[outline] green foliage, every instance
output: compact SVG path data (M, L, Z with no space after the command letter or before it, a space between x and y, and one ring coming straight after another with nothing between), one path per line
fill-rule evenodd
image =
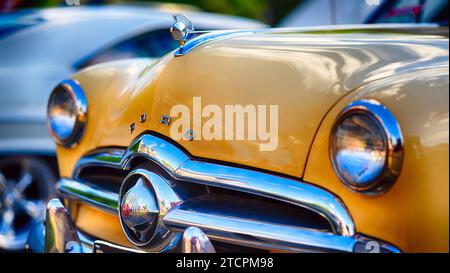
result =
M270 24L274 24L288 14L292 9L304 0L137 0L129 1L107 0L81 0L81 5L92 4L112 3L121 2L163 2L187 4L198 7L202 10L210 12L247 17L263 21ZM19 7L42 7L59 6L64 5L65 0L19 0Z
M60 5L63 1L59 0L26 0L23 4L24 7L52 7Z
M140 2L167 2L188 4L196 6L205 11L245 17L251 18L263 21L270 24L274 24L288 14L295 7L303 2L303 0L167 0L169 1L161 0L140 0Z

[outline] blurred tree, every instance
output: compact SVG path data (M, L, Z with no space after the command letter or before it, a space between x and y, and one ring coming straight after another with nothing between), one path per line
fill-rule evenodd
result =
M303 2L303 0L170 0L166 1L150 0L139 0L142 2L166 2L190 4L198 7L206 11L246 17L260 20L272 25L276 23L290 12L295 7Z
M139 0L129 1L107 0L80 0L82 5L90 4L126 2L163 2L189 4L190 5L196 6L205 11L247 17L263 21L272 25L276 23L290 12L294 7L303 2L303 0ZM40 7L59 6L65 4L65 0L0 0L0 10L9 11L17 8Z
M273 25L277 23L287 15L296 7L304 2L303 0L268 0L267 6L266 8L265 21L270 24Z

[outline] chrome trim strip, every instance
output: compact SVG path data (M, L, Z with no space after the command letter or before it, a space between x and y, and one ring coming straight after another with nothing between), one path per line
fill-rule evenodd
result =
M190 158L186 154L174 145L162 139L152 135L142 135L136 140L132 143L125 153L121 161L121 166L125 169L129 169L130 160L134 157L138 156L142 156L154 162L166 170L170 173L173 173L183 162L188 160Z
M351 217L347 210L340 200L330 193L318 187L302 182L277 176L250 170L227 166L193 160L187 160L175 173L175 178L185 181L198 183L226 188L258 195L290 203L313 211L321 215L328 220L336 233L347 236L353 236L355 233L355 228Z
M57 190L63 197L71 200L75 200L85 202L103 210L104 211L114 215L117 214L117 206L119 198L119 195L116 193L106 191L103 189L73 180L69 179L60 179L56 186Z
M257 221L224 216L213 214L201 213L175 208L168 213L163 219L164 224L176 230L181 231L189 227L197 227L203 230L209 238L216 240L234 244L265 249L274 249L288 251L331 252L352 252L356 242L353 237L335 235L331 233L321 232Z
M199 36L185 43L186 44L175 51L174 56L177 57L183 56L188 53L192 50L208 42L229 38L246 34L250 34L256 32L249 30L234 30L230 31L213 31Z
M157 164L166 170L167 172L172 173L185 161L190 157L174 145L155 136L151 135L142 135L134 141L132 143L126 150L117 148L106 149L102 149L93 153L88 154L80 159L75 166L72 175L75 180L79 176L81 169L90 166L101 166L112 167L120 169L129 169L132 159L138 156L143 157Z
M74 168L74 172L71 174L74 179L78 178L81 170L86 167L93 166L114 167L121 170L121 161L125 152L123 149L117 149L108 149L100 150L94 153L89 154L80 159L76 164Z
M178 48L174 53L175 58L176 57L184 56L192 50L206 43L248 34L258 33L269 34L284 34L297 33L301 34L320 33L332 34L350 30L357 32L358 31L370 31L377 30L380 32L390 32L407 33L420 32L425 34L429 32L432 34L443 35L448 34L448 28L439 28L439 25L435 24L369 24L371 25L363 24L358 25L332 25L308 27L286 28L257 29L253 30L227 30L204 32L206 33L186 42L184 40L183 45ZM194 34L198 32L191 32Z
M303 33L307 34L309 33L338 34L343 31L353 31L357 32L368 31L386 32L399 33L413 33L432 34L448 35L448 27L442 27L434 23L423 23L419 24L413 23L382 23L380 24L352 24L332 25L328 25L304 27L269 28L260 30L260 32L271 34L282 34Z

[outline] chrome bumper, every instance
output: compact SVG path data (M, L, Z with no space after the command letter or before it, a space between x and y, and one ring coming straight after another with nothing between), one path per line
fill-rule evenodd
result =
M27 243L26 248L29 252L42 253L92 253L115 252L140 253L144 253L144 251L138 249L128 248L99 240L95 240L77 230L70 217L69 213L59 199L53 199L48 202L45 224L41 223L36 225L31 232ZM214 253L215 249L209 239L203 231L195 227L190 227L183 231L178 248L182 253Z
M212 237L227 238L235 243L240 239L249 244L249 237L244 237L244 233L252 233L254 242L260 244L264 241L269 242L268 236L272 238L275 244L291 242L297 242L303 245L303 249L308 244L311 251L317 252L320 248L324 251L367 252L374 252L373 249L384 252L399 253L398 249L390 245L361 236L347 237L327 236L315 234L310 232L293 233L286 229L265 230L268 235L261 234L261 228L252 224L239 227L236 223L230 223L221 219L205 217L209 219L203 219L207 232ZM29 252L42 253L97 253L110 252L143 253L146 251L138 249L124 247L100 240L96 240L77 230L71 219L68 211L58 199L51 199L48 204L45 223L38 223L30 233L26 248ZM180 231L180 239L174 247L169 250L185 253L215 253L215 249L208 235L200 228L193 226L183 228L191 223L202 222L202 219L192 219L190 215L177 215L181 212L177 210L172 217L179 219L186 217L190 220L180 224L180 220L174 221L179 224L169 224L174 220L170 220L166 222L176 230Z

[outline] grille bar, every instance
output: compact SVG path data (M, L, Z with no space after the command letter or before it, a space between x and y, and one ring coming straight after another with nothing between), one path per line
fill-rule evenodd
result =
M80 201L94 206L102 210L111 214L117 214L117 206L119 198L118 193L110 192L98 187L89 185L81 182L69 179L61 179L57 184L57 191L65 198L72 200Z
M345 207L337 197L322 189L306 183L282 177L245 169L193 160L188 160L181 165L175 172L175 177L181 180L221 187L234 190L258 195L289 203L295 205L311 210L325 217L330 223L336 233L347 236L351 236L355 234L353 222Z
M213 213L206 213L196 212L175 208L168 213L163 219L164 224L176 231L183 231L190 227L197 227L204 231L209 238L215 240L233 244L264 249L274 249L282 251L309 252L352 252L357 241L352 237L337 235L325 232L321 232L289 226L279 225L270 223L220 215Z

